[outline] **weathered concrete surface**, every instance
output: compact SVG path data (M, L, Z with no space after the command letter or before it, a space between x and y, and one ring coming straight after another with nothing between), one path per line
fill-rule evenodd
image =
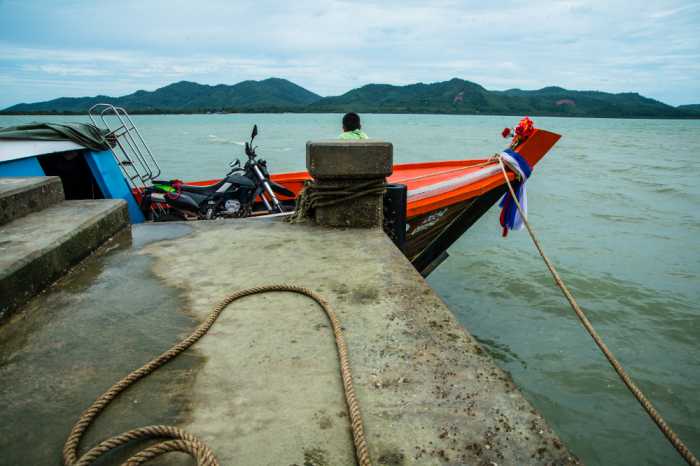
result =
M314 220L318 225L328 227L359 228L379 228L383 222L383 193L376 193L366 195L332 205L323 207L319 206L314 209ZM351 183L340 184L333 180L330 184L333 190L344 189ZM329 184L324 180L317 180L315 185L322 187Z
M325 296L335 308L344 327L371 454L376 464L570 464L575 462L558 439L505 375L456 321L449 311L381 230L329 230L262 220L197 223L191 235L176 240L152 243L143 250L154 258L154 273L186 294L193 314L201 319L228 293L255 285L285 282L310 287ZM352 464L354 459L332 334L323 314L314 303L303 297L282 292L246 298L231 305L196 349L207 359L194 382L191 403L191 422L184 426L209 442L224 464L288 465L317 464L337 465Z
M178 306L183 303L177 290L164 285L151 272L152 258L139 254L140 248L149 241L186 234L189 230L186 226L161 228L153 224L147 229L137 229L132 242L129 230L122 230L47 290L37 296L0 326L0 466L62 466L61 455L63 444L71 427L88 404L118 379L169 347L191 330L198 323ZM88 433L83 446L92 445L108 436L142 425L180 423L187 419L191 386L202 359L194 348L133 387L109 407ZM108 461L99 461L96 465L121 464L128 454L123 451ZM174 464L172 456L154 464Z
M335 141L308 141L306 147L306 158L307 168L319 188L326 186L336 191L343 190L351 191L352 187L369 183L373 181L382 182L393 172L393 145L387 142L363 140L357 141ZM383 220L383 195L374 193L328 206L319 206L315 208L315 222L321 226L361 228L381 227Z
M65 199L63 187L59 177L0 177L0 225L8 223L15 219L58 203Z
M390 176L393 170L393 147L392 143L373 140L330 140L326 141L308 141L306 147L306 166L311 176L320 179L349 179L353 178L360 179Z
M186 328L202 320L216 303L233 290L283 281L313 288L331 302L343 324L372 458L376 465L442 464L577 464L570 454L513 385L508 376L499 370L382 232L377 230L331 230L259 219L137 226L133 230L138 249L113 251L105 258L89 258L99 263L98 272L75 271L0 328L0 408L8 422L0 426L0 464L59 464L61 444L79 413L114 381L182 338ZM174 423L200 436L212 447L223 465L353 465L354 456L332 333L322 311L306 297L285 293L273 293L245 298L228 307L209 333L182 357L132 387L112 404L89 434L84 449L104 436L147 424ZM192 464L171 456L162 463ZM141 248L146 234L151 241Z
M129 226L126 202L122 200L76 200L62 202L37 212L26 215L0 227L0 318L28 301L32 296L59 277L67 269L89 254L110 237L119 231Z

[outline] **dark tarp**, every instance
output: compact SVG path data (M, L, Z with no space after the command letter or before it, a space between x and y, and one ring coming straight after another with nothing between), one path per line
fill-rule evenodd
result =
M54 123L37 123L1 128L0 129L0 140L66 140L74 142L94 151L101 151L109 149L109 145L105 142L104 137L109 131L100 129L91 124L77 123L68 123L64 124Z

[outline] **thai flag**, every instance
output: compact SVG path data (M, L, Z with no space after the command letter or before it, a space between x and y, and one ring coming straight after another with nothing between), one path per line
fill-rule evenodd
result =
M519 180L511 183L514 191L525 215L527 215L527 197L525 183L531 174L532 168L526 160L517 152L511 149L507 149L500 154L503 162L519 175ZM502 209L500 219L500 223L503 228L503 237L507 236L509 230L521 230L524 225L523 220L519 213L511 194L508 190L499 205Z

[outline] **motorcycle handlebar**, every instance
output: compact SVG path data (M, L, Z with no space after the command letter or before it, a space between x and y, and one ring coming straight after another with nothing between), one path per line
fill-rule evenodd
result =
M245 153L247 156L252 158L256 156L255 150L256 148L251 146L250 144L246 142L245 147Z

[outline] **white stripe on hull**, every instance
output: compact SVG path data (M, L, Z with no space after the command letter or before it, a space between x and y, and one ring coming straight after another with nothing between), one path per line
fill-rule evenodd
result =
M446 191L451 188L469 184L479 181L497 174L500 172L500 165L493 165L495 166L485 167L478 171L466 174L460 177L448 180L438 183L414 189L408 191L408 199L413 200L429 196L438 191Z

